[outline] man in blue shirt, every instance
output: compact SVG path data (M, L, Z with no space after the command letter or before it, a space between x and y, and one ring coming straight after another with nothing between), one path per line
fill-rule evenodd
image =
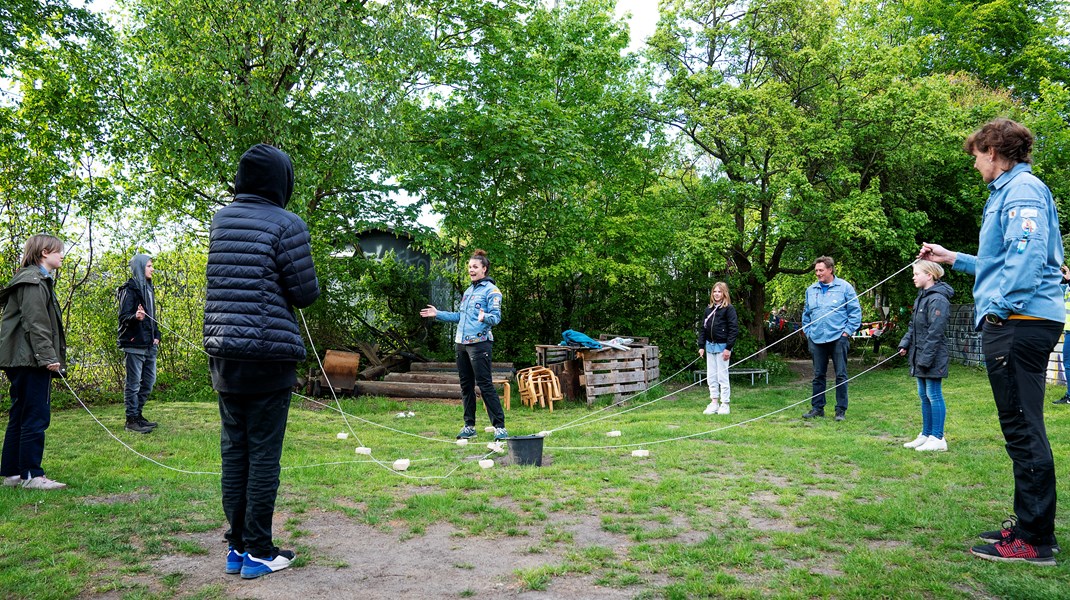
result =
M861 326L861 309L855 289L846 281L835 276L833 258L826 256L815 259L814 270L817 281L807 289L802 325L813 359L814 376L812 386L811 410L802 416L807 419L824 416L827 368L829 359L833 362L836 378L836 421L844 421L848 404L847 379L847 355L849 348L850 335Z

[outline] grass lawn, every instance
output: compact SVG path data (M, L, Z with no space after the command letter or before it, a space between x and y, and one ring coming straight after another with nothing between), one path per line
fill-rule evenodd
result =
M368 426L349 417L359 438L381 460L412 459L407 478L359 459L356 440L335 438L348 428L336 412L296 406L291 410L277 513L276 542L299 552L292 569L248 583L223 575L223 520L217 476L168 471L124 449L80 408L54 412L44 458L48 475L71 485L59 493L0 488L0 597L7 598L433 597L750 598L1070 598L1070 558L1055 567L989 563L967 553L979 531L997 528L1011 510L1012 480L986 377L977 369L954 367L946 383L948 453L920 453L900 447L921 429L914 381L903 368L874 371L851 383L847 422L800 420L805 404L765 419L689 440L648 445L650 457L631 457L631 449L565 450L561 447L631 444L686 435L760 416L809 396L809 382L775 381L769 386L734 380L731 416L704 416L706 389L693 389L619 417L548 436L544 467L497 466L482 471L476 461L486 453L485 414L478 414L479 443L461 448L451 442L461 422L459 405L400 404L378 399L345 399L345 410L366 419L444 441L434 442ZM162 425L150 436L121 431L122 406L92 407L121 440L155 460L189 471L218 471L218 411L214 405L160 394L151 400L145 414ZM570 403L552 412L513 407L506 424L514 436L555 428L590 412L585 406ZM1069 498L1070 407L1048 405L1048 428L1059 471L1059 496ZM485 549L462 560L439 559L434 570L418 562L420 554ZM1066 516L1060 516L1057 535L1070 545ZM400 410L413 410L414 418L395 418ZM1051 387L1049 401L1064 391Z

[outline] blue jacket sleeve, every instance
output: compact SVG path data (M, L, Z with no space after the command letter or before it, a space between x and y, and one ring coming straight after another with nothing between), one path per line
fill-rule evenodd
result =
M845 308L847 315L846 331L844 333L849 336L854 334L858 330L861 325L861 317L862 313L860 303L856 292L852 286L848 285L845 294L846 303Z

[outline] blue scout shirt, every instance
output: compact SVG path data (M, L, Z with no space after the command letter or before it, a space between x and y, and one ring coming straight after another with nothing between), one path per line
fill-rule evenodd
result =
M988 184L990 195L985 207L980 231L977 257L959 252L952 269L976 275L973 293L975 304L975 328L980 331L985 314L993 314L1003 319L1016 314L1061 322L1065 322L1066 312L1060 287L1061 278L1060 267L1065 259L1057 212L1052 196L1046 185L1033 175L1029 163L1020 163Z
M501 312L502 294L492 279L486 277L469 285L464 293L458 312L438 311L436 320L458 323L455 339L455 343L468 344L494 340L491 328L501 322ZM484 319L481 323L478 319L481 308L484 312Z
M807 337L815 343L826 343L835 341L844 334L851 335L861 326L861 309L855 289L845 280L836 277L826 286L817 281L807 288L805 305L802 321L802 326Z

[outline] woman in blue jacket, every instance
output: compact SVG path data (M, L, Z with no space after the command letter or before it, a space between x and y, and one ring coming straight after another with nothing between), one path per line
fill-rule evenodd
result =
M477 248L469 260L467 268L471 284L464 292L458 312L439 311L431 304L419 312L421 316L458 324L455 336L457 365L462 394L464 413L464 425L458 435L457 439L468 439L476 436L475 423L476 403L475 388L478 384L489 417L495 429L494 439L499 440L508 437L503 410L492 380L492 354L493 336L491 328L501 322L502 294L491 278L487 277L489 262L485 251Z
M918 451L947 451L947 446L944 434L946 407L942 391L942 379L947 377L949 368L949 357L945 335L945 330L949 319L950 299L955 291L946 283L939 281L945 271L940 265L930 261L920 260L913 267L913 282L919 290L914 306L908 331L898 346L900 355L908 357L911 374L917 378L922 414L922 432L912 441L904 444L904 448L912 448Z

